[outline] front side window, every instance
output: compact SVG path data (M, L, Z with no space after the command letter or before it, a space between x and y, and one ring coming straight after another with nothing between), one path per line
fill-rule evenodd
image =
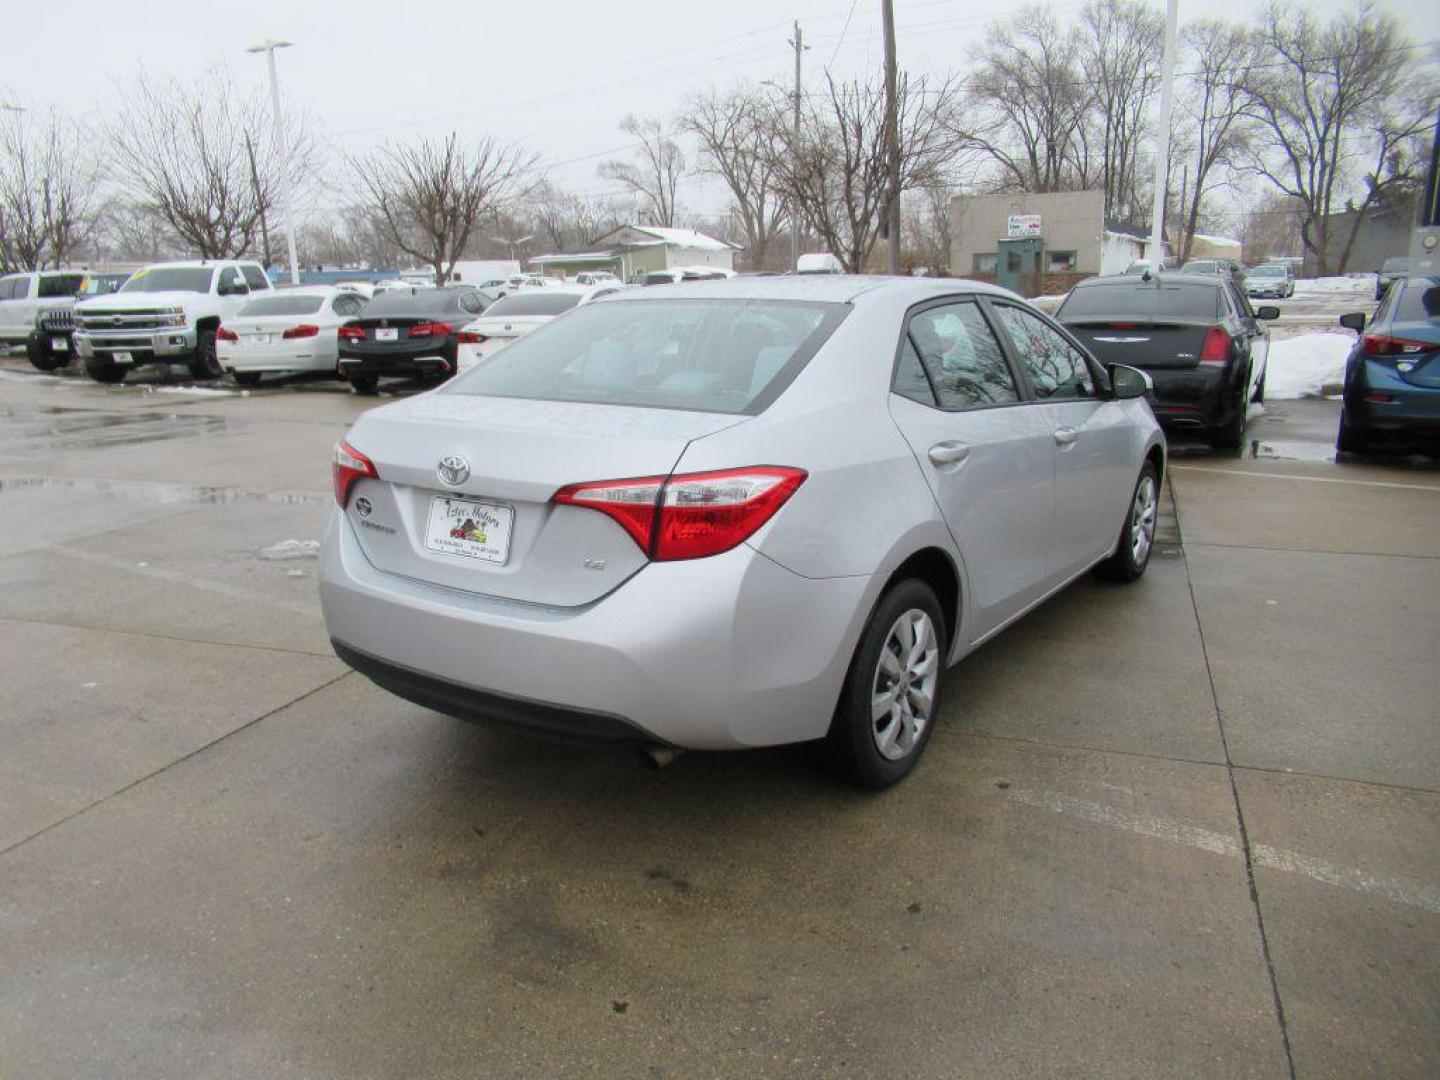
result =
M85 275L81 274L51 275L39 278L39 298L73 297L81 294L85 281Z
M941 408L957 410L1017 402L1020 398L1012 372L1001 348L979 308L974 302L961 302L925 309L911 318L906 334L922 364Z
M1032 313L1009 304L996 304L995 309L1012 342L1021 365L1027 373L1037 398L1043 399L1095 397L1094 379L1084 355L1057 331Z
M9 278L0 279L0 300L7 300L15 298L15 286L21 279L13 277Z

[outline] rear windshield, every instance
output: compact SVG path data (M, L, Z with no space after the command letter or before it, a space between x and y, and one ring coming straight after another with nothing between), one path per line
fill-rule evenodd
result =
M757 413L786 387L848 311L847 305L800 302L728 300L648 300L587 305L515 342L447 385L441 392L475 395L667 408L723 413Z
M1387 272L1407 271L1409 262L1408 257L1393 257L1385 260L1382 269Z
M1440 277L1430 277L1411 280L1399 298L1397 308L1391 318L1406 321L1425 321L1440 322Z
M169 291L184 291L202 293L209 293L214 270L208 267L159 267L141 269L129 278L119 291L123 293L149 293Z
M458 292L430 288L412 289L408 287L388 290L378 294L367 305L364 313L366 317L394 316L399 315L453 313L458 311Z
M1248 272L1248 276L1257 277L1279 277L1286 276L1286 271L1284 267L1276 266L1260 266L1252 269Z
M1193 318L1214 320L1219 316L1220 288L1205 284L1183 284L1161 280L1156 282L1106 284L1074 288L1056 315L1063 321L1075 321L1099 316L1130 317L1145 321L1168 318Z
M485 312L487 317L494 317L558 315L576 306L581 298L580 294L535 291L505 297L488 307Z
M311 314L320 311L326 297L314 295L280 295L266 297L249 302L240 311L240 316L285 316Z
M67 275L45 276L40 277L38 295L42 298L64 297L77 296L81 291L85 281L85 275L81 274Z

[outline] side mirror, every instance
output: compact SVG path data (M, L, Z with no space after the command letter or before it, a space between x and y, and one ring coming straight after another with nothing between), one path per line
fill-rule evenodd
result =
M1153 391L1153 380L1149 374L1137 368L1120 364L1114 364L1109 367L1110 378L1113 396L1117 399L1129 399L1140 398Z
M1360 312L1350 312L1339 317L1339 324L1343 327L1354 331L1357 333L1362 333L1366 323L1366 318L1364 314Z
M1269 305L1259 307L1255 312L1256 318L1260 320L1271 321L1278 319L1281 313L1278 307Z

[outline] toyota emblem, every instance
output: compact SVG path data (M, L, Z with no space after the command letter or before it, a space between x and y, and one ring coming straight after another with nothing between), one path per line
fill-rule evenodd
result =
M451 454L444 457L440 460L437 470L440 480L450 486L459 486L467 480L470 474L470 468L468 460L463 455Z

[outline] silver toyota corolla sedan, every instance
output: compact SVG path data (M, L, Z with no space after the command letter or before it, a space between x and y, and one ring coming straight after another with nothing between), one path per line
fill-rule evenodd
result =
M322 546L319 588L337 655L380 685L412 701L462 718L506 721L569 737L632 738L681 748L726 749L825 739L829 758L854 783L879 788L905 776L924 749L938 716L942 670L1092 567L1120 580L1139 578L1149 561L1166 446L1146 400L1147 376L1129 367L1105 371L1061 328L1007 291L966 281L829 276L747 278L638 290L577 308L436 390L365 413L335 450L335 499Z

